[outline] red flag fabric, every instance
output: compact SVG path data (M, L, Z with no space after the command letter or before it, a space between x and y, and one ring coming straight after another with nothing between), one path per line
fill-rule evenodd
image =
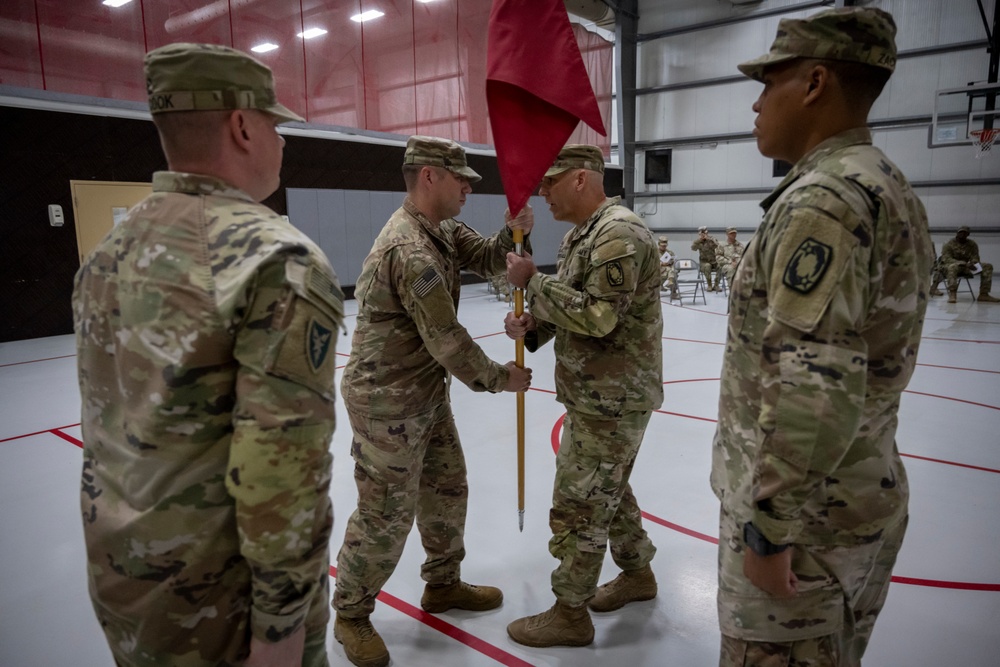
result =
M486 88L488 109L498 160L498 165L511 215L519 213L565 143L581 120L606 137L598 105L570 24L563 0L494 0L489 21Z

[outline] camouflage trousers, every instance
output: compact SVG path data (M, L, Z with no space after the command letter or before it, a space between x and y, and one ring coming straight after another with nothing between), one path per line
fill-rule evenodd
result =
M358 491L358 506L348 521L344 542L337 559L337 576L332 606L345 617L355 618L368 615L374 610L375 598L398 564L405 542L415 519L426 557L421 569L421 577L430 584L447 584L459 580L461 562L465 556L464 533L468 495L466 465L450 404L446 402L431 411L405 419L385 420L347 411L353 431L352 453L355 463L355 479Z
M711 290L718 286L718 276L719 268L718 264L705 262L700 262L700 269L704 276L706 281L706 289ZM713 271L716 275L716 280L713 284Z
M673 265L663 266L661 264L660 271L660 276L661 288L664 289L668 288L672 290L676 290L676 270Z
M720 514L718 609L722 639L720 667L787 667L855 667L860 665L877 617L885 603L892 572L906 529L907 517L885 529L880 540L866 544L847 546L794 545L792 568L798 579L798 594L790 599L775 598L752 585L743 575L744 546L741 526L723 510Z
M630 412L617 419L582 413L570 410L566 416L557 457L550 525L553 535L549 543L549 551L560 563L551 575L552 588L557 599L572 606L583 604L595 594L608 543L615 563L624 570L640 569L651 561L656 551L641 523L641 512L628 482L651 412Z
M935 276L933 287L936 287L942 278L945 280L948 291L957 291L959 284L959 279L964 277L973 278L974 274L964 268L964 263L954 262L947 262L942 264ZM982 270L979 274L980 282L980 293L986 294L990 292L992 287L992 280L993 268L992 264L986 263L981 263Z
M129 637L122 637L116 642L109 636L109 644L116 667L236 667L243 664L248 655L250 637L247 633L246 640L238 657L228 659L217 656L213 658L205 658L199 651L165 653L161 651L149 652L128 643ZM301 667L330 667L326 646L327 631L325 623L321 630L313 630L306 636ZM322 596L321 608L328 619L329 609L326 604L329 594ZM328 582L329 576L324 573L324 580ZM310 610L310 616L315 616Z

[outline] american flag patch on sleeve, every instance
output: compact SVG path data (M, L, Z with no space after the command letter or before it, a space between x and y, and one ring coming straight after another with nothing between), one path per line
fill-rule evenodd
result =
M430 267L412 284L412 288L415 294L418 298L423 298L436 286L441 282L441 278L434 268Z

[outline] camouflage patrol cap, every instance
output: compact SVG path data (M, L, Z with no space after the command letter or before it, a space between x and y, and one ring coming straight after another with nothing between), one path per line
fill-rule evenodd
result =
M668 243L668 237L665 235L660 235L658 238L658 243Z
M706 232L706 234L708 230L707 226L700 226L698 229L699 232Z
M798 58L813 58L856 62L893 71L895 67L897 54L895 42L896 26L890 13L874 8L846 7L838 9L825 10L804 19L782 19L779 23L776 37L768 54L738 65L738 69L747 76L761 82L764 69L768 66Z
M248 109L260 110L278 118L283 122L305 122L305 120L278 102L272 72L267 66L245 53L225 46L210 44L174 43L153 50L146 54L144 64L150 111L154 114L171 112Z
M970 227L966 225L961 225L957 230L957 232L962 232L971 233L971 231Z
M732 233L736 233L737 231L738 230L734 227L732 226L728 227L727 226L726 232L727 234Z
M596 145L570 144L561 149L554 163L545 173L545 177L555 176L569 169L586 169L604 174L604 155Z
M425 165L441 167L466 178L471 182L477 182L481 180L481 176L467 165L466 155L463 147L457 143L447 139L418 135L413 135L408 139L404 156L404 165Z

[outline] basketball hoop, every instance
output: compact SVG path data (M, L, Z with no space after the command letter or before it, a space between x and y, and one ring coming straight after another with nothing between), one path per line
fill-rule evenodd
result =
M1000 134L1000 129L989 128L985 128L980 130L974 130L969 134L973 138L973 142L976 149L976 155L977 159L982 157L989 152L995 140Z

